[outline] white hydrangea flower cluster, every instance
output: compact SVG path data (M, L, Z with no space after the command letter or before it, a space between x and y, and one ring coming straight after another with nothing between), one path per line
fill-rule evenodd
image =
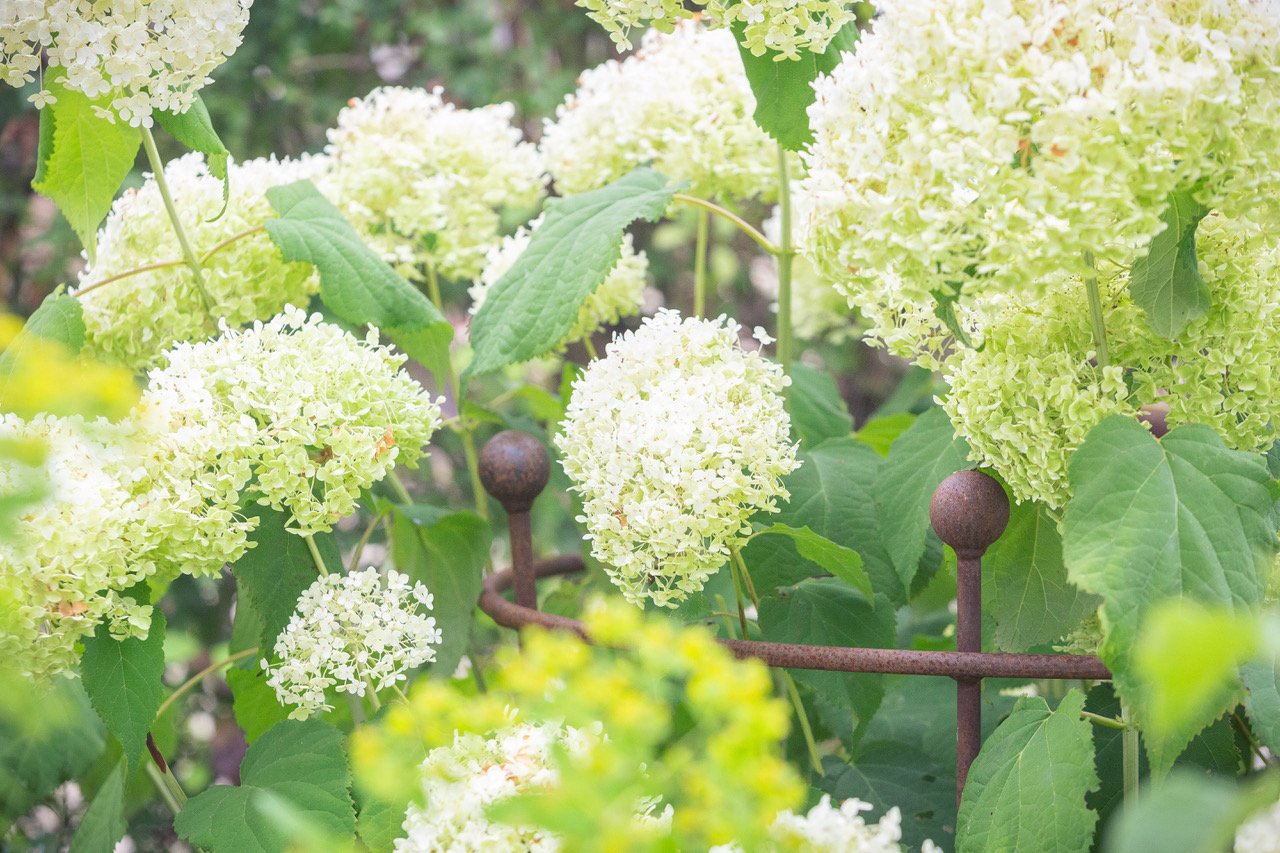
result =
M1280 239L1261 226L1212 214L1201 223L1198 242L1201 272L1212 293L1208 315L1189 324L1176 342L1152 332L1142 311L1129 296L1124 272L1101 281L1110 364L1098 367L1082 283L1060 276L1042 298L1011 299L987 324L982 349L961 348L948 360L944 371L952 390L943 403L959 434L968 439L973 462L996 469L1018 500L1036 499L1058 508L1068 500L1067 467L1070 456L1092 428L1110 413L1136 414L1142 404L1168 404L1168 424L1199 423L1211 426L1230 446L1251 451L1265 451L1274 440L1274 425L1280 422L1280 350L1268 343L1280 339L1280 296L1274 284L1280 276Z
M425 804L410 804L403 826L407 837L396 840L395 853L466 853L497 850L515 850L550 853L562 847L557 837L537 827L518 827L488 820L486 808L513 795L551 788L559 779L553 764L553 749L560 746L572 754L583 754L600 734L551 723L525 724L503 729L489 735L457 734L452 745L431 750L422 766Z
M1063 274L1089 275L1089 256L1128 265L1163 227L1160 217L1172 192L1192 191L1207 206L1261 221L1276 221L1279 177L1271 155L1280 139L1280 9L1273 0L1085 0L1067 5L1055 0L892 0L882 4L873 29L830 75L820 80L810 113L815 139L806 157L809 172L800 185L807 209L804 242L886 341L900 351L915 350L911 334L934 335L938 327L927 320L934 293L961 292L962 304L993 293L1038 294Z
M681 319L678 313L664 310L609 345L606 358L592 362L575 383L563 430L555 439L565 470L584 499L583 521L594 554L629 601L638 603L648 596L658 605L674 607L727 561L734 543L750 531L749 518L758 511L774 512L778 501L790 497L781 479L798 467L782 393L789 381L779 366L741 348L738 323L726 320Z
M216 332L215 318L236 326L277 314L285 304L304 304L319 287L312 265L287 262L266 232L262 231L237 239L208 257L203 266L203 279L212 304L207 308L190 269L183 263L124 277L82 294L87 350L99 359L139 369L160 363L164 349L178 341L202 339ZM204 253L276 216L264 192L272 187L321 176L328 166L324 157L305 157L299 160L258 159L229 167L230 196L224 213L214 218L223 207L223 182L210 174L202 154L190 153L167 163L165 173L178 213L197 252ZM97 262L80 273L81 289L145 265L182 258L182 252L154 179L149 174L142 188L128 191L116 201L98 237Z
M408 671L435 659L435 648L443 639L434 617L425 614L433 608L433 596L422 583L411 583L408 576L394 571L387 572L385 581L373 567L349 574L332 574L318 578L301 594L294 614L274 644L274 653L279 662L273 665L264 657L260 666L270 673L268 681L281 704L298 706L288 716L302 720L321 710L331 710L324 693L330 689L363 697L367 690L380 691L406 680Z
M45 448L44 472L50 489L46 498L21 512L14 535L0 538L0 653L32 678L72 670L78 658L74 645L105 620L114 636L146 636L152 609L120 593L150 577L213 571L244 553L247 524L237 513L236 493L222 493L217 479L190 477L197 464L197 449L182 442L183 436L150 431L147 417L134 415L119 423L40 415L27 423L9 414L0 421L0 440L31 443ZM0 460L0 492L7 492L29 474L20 462L7 456Z
M646 164L674 180L689 180L692 195L738 200L760 197L767 200L776 194L776 145L752 119L756 105L733 37L727 30L710 30L696 21L683 22L670 33L647 32L637 53L621 61L611 60L581 74L579 88L557 109L555 122L548 120L540 146L559 193L568 195L598 188Z
M410 277L416 276L415 266L430 262L443 277L470 280L481 273L488 251L500 244L501 208L533 208L545 190L546 179L537 147L522 140L521 130L512 124L515 109L509 102L464 110L446 102L441 91L385 86L349 103L328 135L333 171L323 188L375 248Z
M1233 848L1234 853L1280 853L1280 801L1254 815L1236 830Z
M638 315L643 305L649 261L643 251L635 252L632 236L626 233L622 242L620 258L596 290L583 302L575 322L561 343L562 347L589 337L597 331L617 323L621 318ZM473 303L469 310L473 316L484 303L492 287L508 272L528 246L543 218L539 217L526 228L522 227L514 235L504 238L500 247L490 250L484 270L468 291Z
M708 18L719 27L743 26L743 45L758 57L768 50L779 52L778 61L800 59L800 51L823 52L842 26L855 17L841 0L757 0L751 3L740 0L695 0L695 5L705 5ZM629 33L637 27L650 25L667 33L682 20L702 16L678 0L577 0L577 5L587 10L589 16L603 27L620 50L632 48Z
M901 814L897 807L889 808L878 823L868 824L861 813L874 809L872 805L851 797L835 807L828 795L823 795L821 801L802 816L789 811L778 814L770 830L773 852L792 851L796 853L901 853ZM742 853L742 848L736 843L714 847L708 853ZM941 848L927 839L921 847L922 853L941 853Z
M253 0L7 0L0 11L0 75L11 86L19 87L36 79L45 55L51 68L59 71L62 84L91 98L109 97L109 107L99 109L104 118L119 118L134 126L151 127L153 110L184 112L190 107L198 90L210 82L209 74L238 48ZM54 96L44 88L31 99L39 106L53 102Z
M169 351L167 366L152 371L145 399L165 416L197 433L204 429L210 465L233 476L238 489L249 485L248 499L291 514L291 530L304 535L326 530L353 510L360 492L382 479L398 463L414 466L440 422L440 407L410 376L398 370L407 358L380 344L377 330L371 330L363 340L290 305L279 316L242 331L224 327L219 339L178 345Z

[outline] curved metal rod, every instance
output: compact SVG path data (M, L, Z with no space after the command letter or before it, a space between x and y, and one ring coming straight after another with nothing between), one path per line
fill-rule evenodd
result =
M773 667L844 672L943 676L953 678L1032 678L1078 680L1109 680L1112 674L1098 658L1091 656L930 651L836 647L722 639L718 640L740 658L755 658ZM580 621L519 606L502 595L514 583L511 570L503 570L486 578L479 607L501 626L516 629L531 625L570 631L590 640ZM561 556L534 563L535 575L540 578L577 573L584 570L584 562L578 556Z

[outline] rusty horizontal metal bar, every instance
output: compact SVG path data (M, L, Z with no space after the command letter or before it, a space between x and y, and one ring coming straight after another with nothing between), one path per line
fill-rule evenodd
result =
M958 679L986 678L1030 678L1080 680L1109 680L1112 673L1094 656L931 651L818 646L722 639L722 643L740 658L756 658L770 666L799 669L845 672L943 676ZM530 625L572 631L589 640L579 621L519 606L502 595L514 583L511 570L504 570L487 577L479 607L499 624L514 630ZM561 556L536 562L533 567L538 578L578 573L584 569L583 561L577 556Z

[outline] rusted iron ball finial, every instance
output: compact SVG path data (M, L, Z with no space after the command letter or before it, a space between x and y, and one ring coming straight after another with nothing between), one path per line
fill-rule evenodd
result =
M987 474L971 470L954 473L942 481L933 494L930 506L930 517L933 528L942 541L953 548L960 557L980 557L1004 532L1010 516L1008 499L1001 485Z
M543 444L533 436L516 430L506 430L496 435L485 444L479 456L479 470L481 481L487 492L499 501L508 513L527 512L547 484L550 476L549 456Z

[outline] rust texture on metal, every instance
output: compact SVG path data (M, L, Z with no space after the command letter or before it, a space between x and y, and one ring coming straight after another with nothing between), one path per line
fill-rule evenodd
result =
M533 572L533 541L529 511L534 501L546 486L550 475L549 455L541 442L529 434L508 429L496 435L484 445L479 458L479 474L484 488L502 504L508 515L509 540L512 552L515 601L523 607L537 608L536 578Z

